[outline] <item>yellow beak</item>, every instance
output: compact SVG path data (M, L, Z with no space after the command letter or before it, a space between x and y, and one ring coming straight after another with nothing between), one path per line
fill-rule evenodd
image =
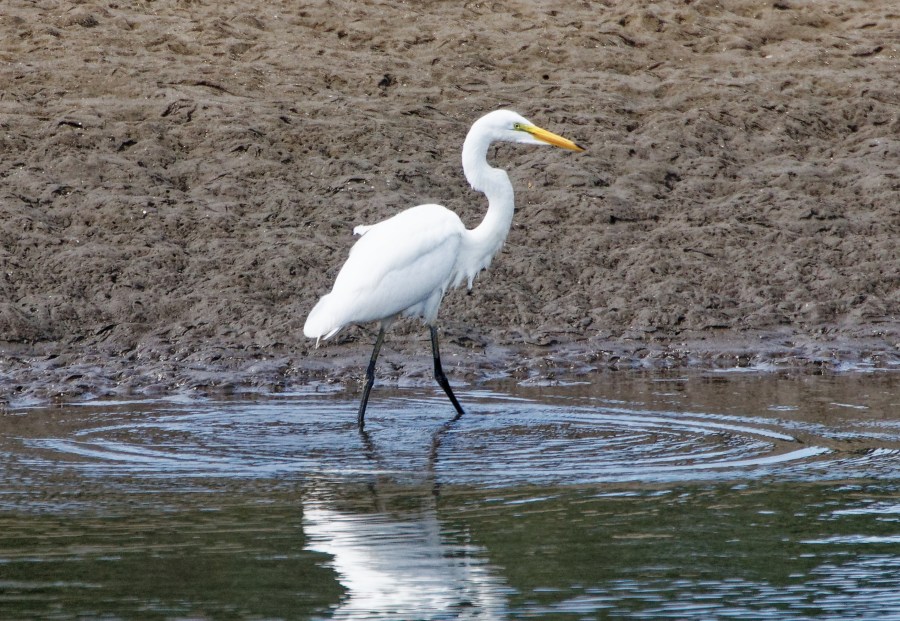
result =
M524 125L520 128L538 139L551 145L575 151L584 151L585 149L576 143L570 140L541 128L536 126Z

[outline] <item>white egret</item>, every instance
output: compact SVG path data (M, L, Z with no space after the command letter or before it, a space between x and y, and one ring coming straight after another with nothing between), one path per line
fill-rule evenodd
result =
M469 231L455 213L440 205L426 204L411 208L373 225L356 227L353 234L362 235L349 252L349 256L337 276L332 291L321 298L309 314L304 326L304 336L318 340L331 337L346 325L377 321L381 325L366 373L366 382L358 413L358 425L362 429L369 395L373 384L376 361L387 329L398 316L420 317L429 328L433 352L434 376L449 398L459 417L464 413L442 369L439 351L436 319L441 301L448 288L459 286L464 280L471 289L476 274L488 266L505 241L510 228L514 210L513 187L505 171L490 166L487 161L488 147L495 141L554 146L575 151L584 151L578 144L534 125L519 114L506 110L497 110L478 119L468 132L462 150L462 163L466 178L474 189L485 194L488 200L488 209L482 223Z

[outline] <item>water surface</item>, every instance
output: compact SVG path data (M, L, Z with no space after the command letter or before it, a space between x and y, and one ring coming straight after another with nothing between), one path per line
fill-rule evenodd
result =
M5 618L557 619L642 618L848 619L900 618L900 501L897 478L900 449L900 395L891 373L792 378L742 375L640 376L622 374L591 384L548 386L505 384L458 393L469 412L457 422L439 391L375 388L364 435L355 428L356 395L329 391L260 396L224 401L97 402L63 408L14 410L0 414L0 608Z

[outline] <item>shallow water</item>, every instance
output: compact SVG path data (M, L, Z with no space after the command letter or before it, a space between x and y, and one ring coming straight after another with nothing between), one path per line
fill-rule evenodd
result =
M3 618L161 618L410 619L599 618L900 619L900 393L895 373L792 378L733 374L673 376L607 375L593 384L546 386L502 384L458 394L469 412L457 422L438 390L374 390L364 435L355 428L356 394L322 391L218 401L97 402L63 408L14 410L0 414L0 608Z

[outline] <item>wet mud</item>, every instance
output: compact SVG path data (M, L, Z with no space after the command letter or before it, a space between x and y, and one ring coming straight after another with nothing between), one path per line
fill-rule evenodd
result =
M469 295L453 291L441 311L446 369L456 383L504 376L549 379L619 368L739 366L786 368L896 367L900 361L900 181L900 39L894 2L595 2L550 9L539 3L250 2L231 4L165 0L143 3L9 1L0 20L0 400L9 402L183 390L205 392L358 379L373 337L371 329L348 329L318 351L300 332L307 312L330 285L352 242L352 229L421 202L443 202L474 227L486 206L466 185L458 162L462 139L474 118L504 106L590 147L583 155L505 145L492 152L492 162L508 169L517 191L517 213L506 246ZM379 376L398 384L425 382L429 373L428 340L420 324L398 323L386 343Z

